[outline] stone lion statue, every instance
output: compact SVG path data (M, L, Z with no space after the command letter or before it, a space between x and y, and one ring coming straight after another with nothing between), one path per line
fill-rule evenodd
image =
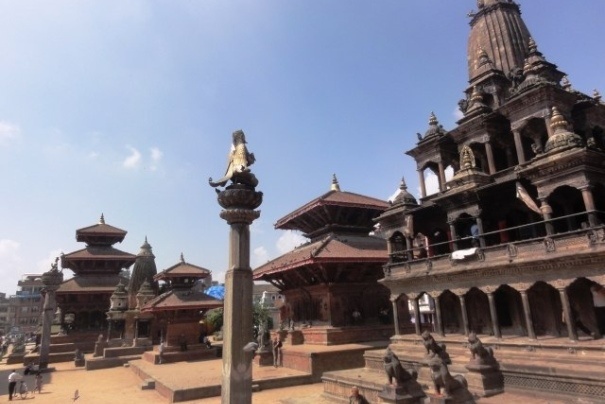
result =
M388 346L383 357L384 364L383 365L388 378L388 383L392 385L394 380L396 386L403 386L407 382L417 379L417 373L415 370L409 371L404 368L396 355Z
M247 185L253 187L259 184L255 176L251 173L249 168L255 161L254 154L248 152L246 145L245 135L243 131L239 130L232 133L232 145L231 150L228 156L228 165L224 176L216 181L214 181L210 177L209 182L212 187L225 186L228 181L230 180L234 183Z
M481 341L474 332L470 332L468 338L468 346L472 356L471 360L476 362L481 365L494 365L496 362L493 353L493 349L490 347L485 348Z
M467 388L467 380L461 375L452 376L449 371L447 366L438 356L434 355L428 364L431 371L431 375L434 385L435 392L440 395L442 390L446 396L452 396L456 390Z
M424 346L428 355L436 355L446 364L451 362L449 355L446 351L446 347L444 343L437 343L433 337L430 332L425 330L420 337L422 337Z

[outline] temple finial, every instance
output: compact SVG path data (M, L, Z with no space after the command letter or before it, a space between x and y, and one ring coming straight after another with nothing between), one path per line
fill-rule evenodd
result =
M407 186L405 180L405 179L406 178L402 177L399 189L403 191L403 190L407 190Z
M594 89L593 92L593 99L597 102L599 103L600 102L602 97L600 93L597 89Z
M104 214L102 213L100 218L99 220L99 224L105 224Z
M181 262L184 263L185 263L185 261L183 253L181 251L180 258Z
M336 191L341 192L340 187L337 179L336 174L333 174L332 181L330 189L332 191Z

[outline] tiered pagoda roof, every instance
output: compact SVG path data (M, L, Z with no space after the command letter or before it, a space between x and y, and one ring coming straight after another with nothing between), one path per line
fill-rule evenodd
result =
M341 191L335 176L330 191L313 200L277 221L274 228L281 229L302 231L311 241L255 269L253 276L255 280L269 281L282 290L293 287L300 283L309 285L313 284L352 281L357 282L375 280L374 269L358 270L370 264L382 264L387 262L386 244L383 239L369 235L374 225L373 220L390 205L385 201L353 193Z
M186 262L182 253L181 252L180 262L162 271L153 277L155 281L165 281L170 283L174 287L191 287L195 281L211 276L211 271L205 268L191 264Z
M61 267L70 269L74 272L76 277L82 275L117 276L121 270L129 267L135 262L136 256L132 254L114 248L112 245L123 240L127 232L118 228L105 224L104 216L102 215L98 224L80 229L76 231L76 240L80 242L86 242L86 248L79 250L61 256Z

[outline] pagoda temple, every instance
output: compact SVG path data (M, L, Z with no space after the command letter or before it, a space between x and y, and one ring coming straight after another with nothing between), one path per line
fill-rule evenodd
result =
M392 327L383 325L380 320L385 322L390 305L388 290L377 282L383 275L382 266L389 260L384 239L369 235L374 226L373 220L389 206L388 202L353 193L341 191L335 176L330 191L318 197L278 220L275 225L276 229L301 231L310 241L289 252L253 270L253 280L272 283L285 297L285 303L282 307L281 320L287 325L291 322L303 326L304 343L328 344L343 343L384 339ZM345 334L340 331L349 328Z
M69 269L75 273L73 277L63 282L56 293L57 305L61 314L61 324L72 331L96 333L102 332L107 328L106 313L110 306L110 298L116 287L122 279L119 272L130 267L136 261L136 256L132 254L118 250L113 245L124 240L127 232L123 230L105 223L104 217L102 214L98 224L76 230L76 241L86 243L85 248L61 256L61 265L63 269Z
M161 294L141 306L140 310L143 315L152 315L161 340L166 341L168 346L177 346L184 343L190 345L199 343L200 335L205 335L207 331L202 320L206 312L211 309L223 307L223 301L207 295L203 292L204 284L211 284L211 271L202 267L194 265L185 261L183 254L181 254L180 262L162 271L154 276L154 281L161 284Z

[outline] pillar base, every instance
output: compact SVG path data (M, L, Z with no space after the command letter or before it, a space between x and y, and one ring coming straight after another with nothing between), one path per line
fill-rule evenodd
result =
M497 367L484 365L476 365L470 364L466 366L469 372L465 375L468 385L468 390L481 397L488 397L499 394L504 392L504 379L501 371Z

